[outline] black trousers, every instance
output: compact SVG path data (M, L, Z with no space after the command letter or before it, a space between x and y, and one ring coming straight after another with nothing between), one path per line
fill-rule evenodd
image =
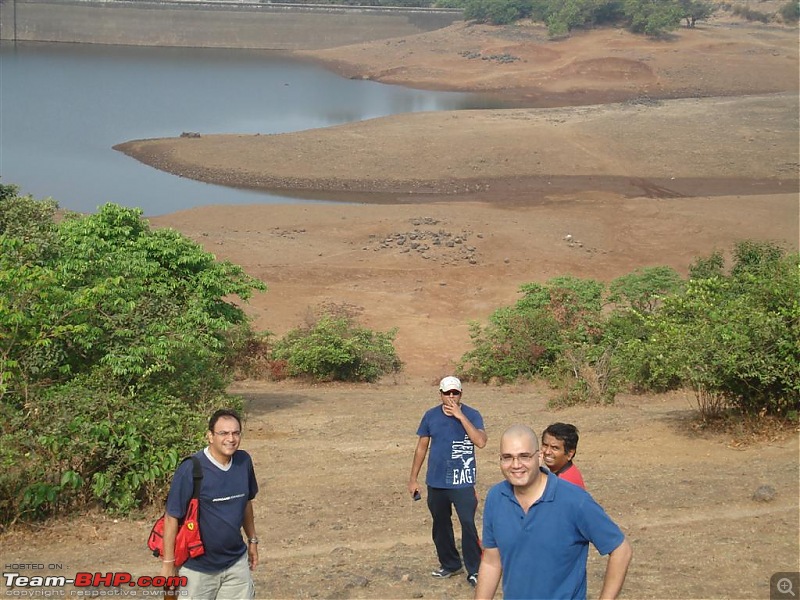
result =
M461 526L463 562L468 574L478 574L482 551L475 523L478 500L474 487L451 489L432 488L428 485L427 504L433 519L432 528L432 535L441 567L449 571L455 571L461 568L462 560L456 547L452 519L452 509L454 506Z

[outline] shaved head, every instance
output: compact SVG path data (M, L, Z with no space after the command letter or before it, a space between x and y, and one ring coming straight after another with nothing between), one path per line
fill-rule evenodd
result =
M502 435L501 440L501 448L504 441L512 439L517 439L521 438L531 442L534 451L538 450L539 446L538 437L536 433L529 427L521 424L515 424L506 429Z

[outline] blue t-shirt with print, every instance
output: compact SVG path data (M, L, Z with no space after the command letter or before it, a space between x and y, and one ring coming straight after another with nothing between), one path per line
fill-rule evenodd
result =
M470 487L476 484L476 464L474 444L469 438L464 427L459 420L444 413L441 405L430 409L424 414L416 435L430 438L426 484L432 488L449 489ZM461 410L474 427L483 431L484 423L481 414L476 410L462 403Z
M257 495L258 487L251 458L247 452L238 449L234 454L229 469L223 470L209 460L202 450L195 454L202 466L203 476L199 497L198 521L205 551L202 556L189 559L184 565L190 569L206 573L215 573L230 567L248 550L243 540L241 528L247 503ZM192 461L186 460L178 468L174 476L166 505L166 513L180 520L184 515L193 491Z

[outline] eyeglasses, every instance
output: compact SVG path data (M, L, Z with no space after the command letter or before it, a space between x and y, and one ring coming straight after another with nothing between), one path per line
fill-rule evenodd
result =
M448 391L440 391L440 393L446 396L460 396L462 392L457 390L450 390Z
M512 464L515 459L521 463L526 464L531 462L539 455L538 451L534 453L521 453L517 455L505 454L501 454L499 458L501 464L507 465Z
M213 434L223 438L230 437L228 436L235 438L240 438L241 436L241 431L221 431L217 432L213 432Z

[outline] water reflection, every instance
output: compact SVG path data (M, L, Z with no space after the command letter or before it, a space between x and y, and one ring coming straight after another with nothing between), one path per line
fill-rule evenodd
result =
M15 183L35 197L53 196L64 208L89 212L107 201L142 208L149 216L206 204L232 204L262 202L312 202L294 197L228 188L187 180L155 170L111 149L115 144L132 139L179 136L184 130L205 133L280 133L328 126L399 113L501 106L496 100L468 94L414 90L372 82L343 79L318 66L276 53L252 50L165 48L3 42L0 46L0 176L4 183Z

